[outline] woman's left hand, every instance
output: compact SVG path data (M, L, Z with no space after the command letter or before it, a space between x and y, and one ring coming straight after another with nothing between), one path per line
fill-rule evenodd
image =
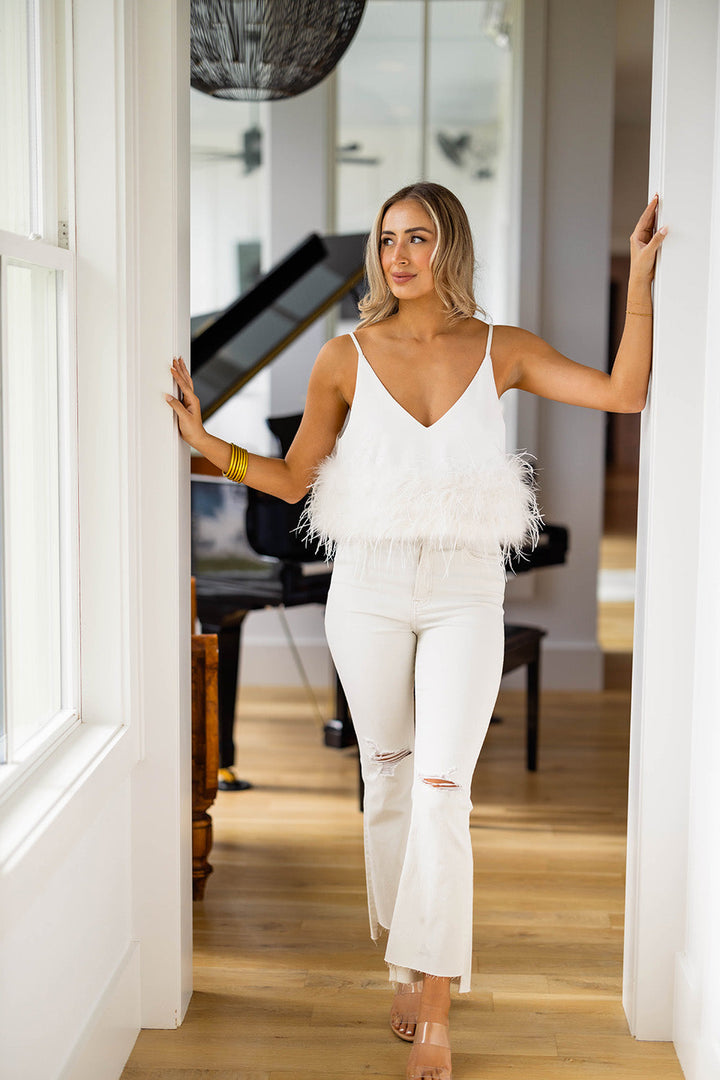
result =
M657 253L667 233L667 226L655 231L655 223L658 204L658 195L655 195L641 216L630 238L631 275L651 281L654 277Z

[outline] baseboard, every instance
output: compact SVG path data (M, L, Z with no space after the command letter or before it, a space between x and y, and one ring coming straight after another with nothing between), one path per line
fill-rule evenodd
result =
M303 682L291 650L285 640L243 641L241 657L240 686L302 686ZM325 690L334 683L333 669L328 648L324 640L295 642L311 686Z
M140 952L138 943L133 941L114 972L74 1049L58 1076L58 1080L118 1080L136 1041L140 1028Z
M540 682L541 690L596 691L602 690L604 685L604 663L603 654L599 646L593 642L578 642L548 641L546 637L541 646L541 673ZM503 679L502 687L509 689L525 688L526 669L520 668Z
M542 644L541 689L548 690L600 691L604 685L604 663L602 651L595 643L546 642ZM250 641L243 643L240 686L303 686L302 680L290 649L285 641ZM324 641L306 641L296 643L311 686L324 689L333 684L333 670L328 649ZM503 687L510 689L525 687L525 669L520 669L503 679Z
M697 971L686 954L682 953L676 956L673 1039L680 1064L686 1080L716 1080L720 1075L720 1046L703 1032L703 1001Z

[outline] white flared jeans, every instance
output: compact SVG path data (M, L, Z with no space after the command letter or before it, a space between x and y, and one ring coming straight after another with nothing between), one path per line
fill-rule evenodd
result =
M413 982L427 973L456 980L462 993L469 990L472 959L473 862L469 828L470 790L474 768L489 725L504 662L503 607L505 576L500 554L483 555L463 550L431 551L419 546L413 550L381 551L364 556L348 547L337 552L326 610L326 635L348 702L358 739L365 788L364 817L366 870L371 933L376 940L382 927L388 930L386 957L392 982Z

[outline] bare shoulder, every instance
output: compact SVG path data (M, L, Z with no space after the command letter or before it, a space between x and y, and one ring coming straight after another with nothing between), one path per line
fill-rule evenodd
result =
M531 332L515 326L507 325L496 325L493 331L493 359L503 360L508 357L521 355L529 349L534 349L543 342L538 336Z
M540 336L532 332L519 327L503 325L496 327L493 339L493 359L497 359L501 362L517 363L525 361L538 361L542 362L563 357L562 355Z
M342 372L355 366L356 349L349 335L341 335L326 342L319 351L315 364L315 371L324 379L334 380Z
M328 341L319 351L313 370L311 380L317 385L336 392L348 403L350 403L355 382L357 366L357 351L349 335L342 335Z
M491 353L496 384L499 397L507 390L516 386L521 375L524 360L538 353L546 343L534 333L515 326L499 325L494 328Z

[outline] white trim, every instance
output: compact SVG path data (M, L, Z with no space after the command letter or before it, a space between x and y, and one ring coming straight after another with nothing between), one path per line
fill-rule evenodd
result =
M669 1039L672 1035L676 954L685 948L691 751L696 673L696 599L703 582L697 577L701 521L700 477L703 463L703 397L705 381L709 257L708 221L711 209L717 25L717 5L681 0L656 0L649 191L662 193L659 222L670 221L671 234L659 260L655 292L654 368L647 410L643 418L641 444L634 671L631 728L624 978L623 1000L632 1033L643 1039ZM677 546L677 522L681 522L682 544ZM677 356L683 356L682 377L678 373Z
M73 74L74 68L72 0L56 0L56 24L58 20L57 5L61 7L62 28L61 35L56 35L55 54L56 96L58 100L54 113L58 138L56 159L55 208L57 218L66 222L68 227L68 246L71 251L75 250L74 189L74 148L75 144ZM62 53L58 53L58 45L62 45ZM61 91L63 96L62 101L58 99Z
M287 642L268 636L262 636L242 646L239 679L240 692L250 686L302 686L303 682ZM324 691L334 685L334 671L326 642L299 639L295 643L312 686Z
M30 157L30 182L29 186L30 206L29 222L31 235L40 236L42 232L42 224L44 216L44 196L43 183L46 156L43 144L44 127L42 83L42 51L44 43L43 26L44 19L41 10L40 0L27 0L26 8L28 17L27 25L28 33L28 126Z
M0 923L0 936L27 907L29 897L35 895L38 881L48 877L83 830L83 825L94 816L104 800L101 793L111 775L120 776L127 771L127 728L114 729L99 725L77 724L34 771L32 784L21 784L3 803L2 823L0 827L0 877L3 887L3 919ZM113 753L122 743L122 754Z
M126 646L124 656L123 683L128 709L134 720L134 737L138 761L145 757L145 713L142 689L144 681L144 648L141 600L143 593L143 564L140 529L142 518L140 500L142 478L140 474L138 436L135 419L140 407L138 384L140 351L139 314L141 305L139 262L138 176L137 109L137 38L136 9L134 3L126 3L116 8L116 69L123 74L122 92L116 98L116 119L118 135L118 189L125 195L120 209L121 226L118 230L119 268L118 376L125 368L125 376L119 385L118 405L124 437L120 455L120 483L125 514L121 534L122 558L127 576L127 602L123 608L123 636Z
M140 1026L140 950L138 942L133 940L112 974L103 993L71 1055L60 1071L58 1080L117 1080L133 1048Z
M712 1018L706 1015L703 991L699 974L686 953L679 953L676 958L673 1036L679 1062L686 1080L716 1080L720 1075L720 1045L706 1031L711 1026Z
M0 768L0 806L20 784L24 783L30 776L60 745L65 738L70 735L79 722L78 713L72 709L62 709L46 723L17 750L13 750L12 731L6 732L8 749L7 760Z
M22 782L76 724L79 698L79 624L77 574L77 455L75 402L77 391L74 339L69 332L75 316L75 256L70 252L61 250L41 240L33 240L0 230L0 310L3 314L0 358L7 353L6 285L4 267L9 264L52 270L56 275L56 326L52 332L56 342L59 485L60 634L62 649L61 692L62 708L21 748L15 751L12 728L7 717L7 676L3 677L3 713L5 717L5 763L0 764L0 800ZM4 640L3 663L6 671L12 660L11 642ZM3 589L3 624L8 613ZM6 551L3 543L3 567L7 568ZM3 394L3 413L8 406Z
M46 1L40 4L39 33L39 52L36 85L39 117L38 124L40 136L39 187L40 196L38 211L37 232L49 242L57 244L58 205L57 194L57 161L58 137L57 111L63 104L57 100L57 80L55 51L56 31L55 5Z
M714 131L709 124L704 134L714 144L711 207L706 217L709 228L707 331L705 342L705 369L702 387L702 407L704 434L700 467L700 496L697 606L694 621L696 645L691 724L691 769L689 787L687 903L687 925L683 951L676 956L673 1033L677 1053L687 1080L716 1080L720 1075L720 930L717 923L720 906L720 851L717 840L720 833L720 728L717 723L720 706L720 669L717 662L720 639L720 572L715 551L715 540L720 529L720 507L717 496L717 417L720 406L720 372L716 361L720 352L720 310L716 301L720 293L720 18L716 26ZM706 78L702 89L709 95L712 89Z
M74 711L79 707L81 679L80 660L79 521L77 410L78 378L76 347L76 316L75 257L72 253L73 271L64 274L59 284L58 311L58 367L59 459L63 464L59 481L61 583L61 634L66 646L63 650L62 685L63 706Z
M74 268L74 254L68 250L62 249L42 239L26 237L0 229L0 254L6 258L50 269L71 273Z
M8 725L8 696L7 616L8 608L5 581L6 551L5 518L6 514L4 492L0 491L0 665L0 775L11 756L12 742ZM0 254L0 477L4 476L5 468L5 389L2 375L3 359L7 354L8 344L8 328L5 314L7 305L5 269L2 254ZM0 246L4 234L0 231Z
M0 991L0 1016L17 1027L2 1065L14 1074L100 1080L118 1076L139 1024L174 1027L179 1024L189 1001L191 946L190 663L188 461L162 393L170 388L169 357L187 347L187 116L189 65L189 0L73 0L76 183L75 206L68 215L71 247L77 246L77 415L82 671L79 721L4 802L0 834L0 960L5 974ZM72 254L39 241L4 236L15 259L72 265ZM46 1010L26 1006L19 984L29 993L40 978L45 1002L59 1005L49 1023ZM78 993L67 995L68 957L72 950ZM148 716L143 747L141 715ZM70 413L67 438L76 418Z
M125 282L129 297L137 296L137 344L128 372L129 390L137 395L135 416L129 416L129 439L137 439L137 521L142 526L137 535L138 564L132 618L138 618L143 640L144 666L139 706L145 715L142 767L133 772L133 919L136 935L141 941L142 1022L145 1027L175 1027L181 1022L191 994L192 901L191 897L190 664L189 451L179 440L173 416L161 393L173 389L169 366L171 355L188 355L189 321L180 314L189 311L189 93L189 1L160 0L152 5L129 0L124 55L127 88L136 104L135 174L127 173L126 186L135 201L125 207L126 246L133 279Z

